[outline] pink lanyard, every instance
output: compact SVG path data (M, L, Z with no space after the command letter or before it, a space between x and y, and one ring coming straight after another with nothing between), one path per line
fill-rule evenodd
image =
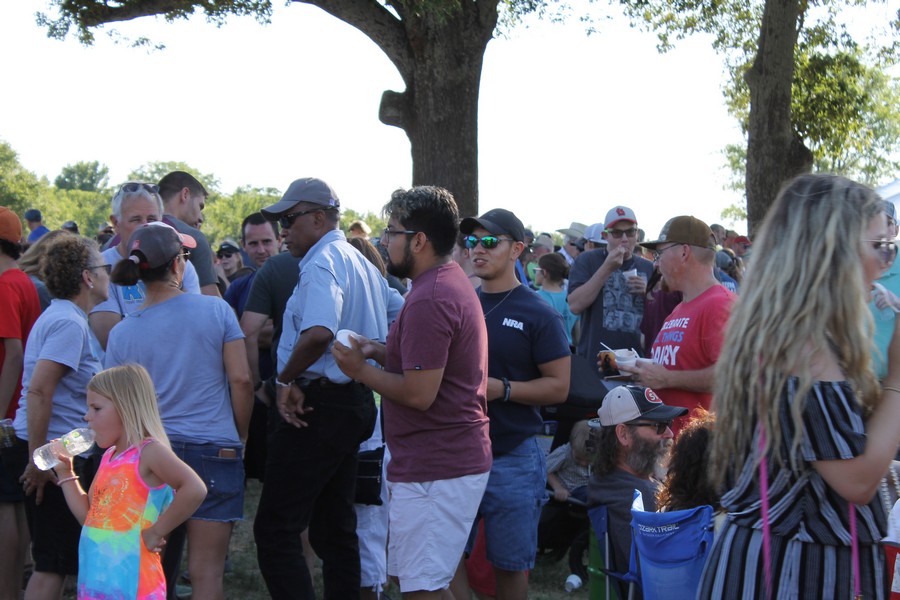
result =
M763 427L759 426L759 438L758 447L760 458L760 484L763 536L764 569L766 588L766 598L771 598L772 586L771 559L771 530L768 518L769 508L767 462L764 455L765 441L765 433ZM849 520L851 537L851 550L852 572L854 583L854 600L862 600L860 581L859 564L859 551L857 537L857 525L855 504L848 503Z

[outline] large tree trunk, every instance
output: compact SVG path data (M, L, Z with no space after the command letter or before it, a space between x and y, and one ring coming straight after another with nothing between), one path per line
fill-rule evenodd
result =
M461 216L478 214L478 181L477 114L483 55L497 25L499 0L394 0L387 9L376 0L294 0L315 5L358 29L374 41L395 65L407 87L403 92L386 91L383 95L379 115L383 123L403 128L410 141L413 166L412 183L416 185L437 185L450 189L457 201Z
M410 141L413 168L412 181L414 185L435 185L447 188L456 198L461 216L478 215L478 103L484 52L496 25L497 15L496 2L488 2L489 7L463 2L461 7L450 15L408 15L403 20L410 60L408 67L400 70L408 89L401 93L388 91L383 95L380 113L381 122L404 129Z
M796 174L811 171L812 155L795 133L791 124L791 93L794 65L794 53L798 37L803 0L766 0L756 58L745 76L750 90L750 104L746 174L745 179L747 199L748 226L751 236L762 223L782 184Z

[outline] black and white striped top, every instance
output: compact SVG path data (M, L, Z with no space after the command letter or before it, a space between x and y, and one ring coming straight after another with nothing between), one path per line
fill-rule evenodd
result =
M817 460L849 459L864 453L866 440L862 410L848 382L815 382L806 396L802 411L804 428L800 450L800 473L793 473L789 467L789 452L794 433L794 426L790 411L793 404L800 401L796 396L797 379L792 377L788 382L779 406L779 420L781 424L782 444L778 449L786 466L780 469L774 460L769 459L769 521L773 535L802 542L838 546L851 544L848 503L833 490L812 467L810 463ZM722 496L722 505L729 511L729 518L740 526L762 530L758 467L753 467L753 460L747 460L734 486ZM881 540L886 530L886 513L877 493L869 504L857 507L857 531L860 544L871 544ZM758 441L754 435L753 454L755 458Z

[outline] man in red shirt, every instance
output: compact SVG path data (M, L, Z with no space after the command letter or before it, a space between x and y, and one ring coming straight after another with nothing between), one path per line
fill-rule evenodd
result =
M639 385L652 388L666 404L686 408L693 412L698 406L711 411L715 364L720 352L730 311L735 295L722 286L713 273L716 252L714 235L705 223L691 216L680 216L672 219L665 225L658 240L641 244L653 252L655 263L669 289L682 292L683 298L665 321L652 345L652 363L638 362L634 369L634 379ZM673 421L672 429L675 434L691 415Z
M18 216L6 207L0 207L0 341L0 419L14 417L21 392L24 346L32 326L40 314L40 304L35 286L27 275L17 268L16 262L21 252L22 225ZM10 472L0 460L0 537L9 551L0 554L0 597L19 597L25 554L29 540L25 516L23 491L17 480L19 473Z

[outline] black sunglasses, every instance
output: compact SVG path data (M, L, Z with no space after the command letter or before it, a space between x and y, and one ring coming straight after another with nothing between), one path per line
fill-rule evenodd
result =
M113 265L108 264L105 264L101 265L92 265L94 266L89 265L85 267L85 269L90 270L100 269L104 269L108 275L111 274L112 266Z
M477 247L480 242L482 247L489 250L497 247L501 241L511 241L509 242L515 241L509 238L502 238L491 235L484 236L480 238L474 235L469 235L464 238L465 245L467 249L473 249Z
M650 427L655 428L658 435L661 435L665 433L667 429L671 427L672 421L658 421L660 422L644 423L628 423L628 425L636 427Z
M159 190L159 186L158 185L140 182L129 182L121 186L120 191L127 193L134 193L143 190L148 192L151 194L158 194Z
M282 229L287 229L291 227L296 219L307 214L325 210L325 208L315 208L312 209L300 211L280 216L278 222Z

